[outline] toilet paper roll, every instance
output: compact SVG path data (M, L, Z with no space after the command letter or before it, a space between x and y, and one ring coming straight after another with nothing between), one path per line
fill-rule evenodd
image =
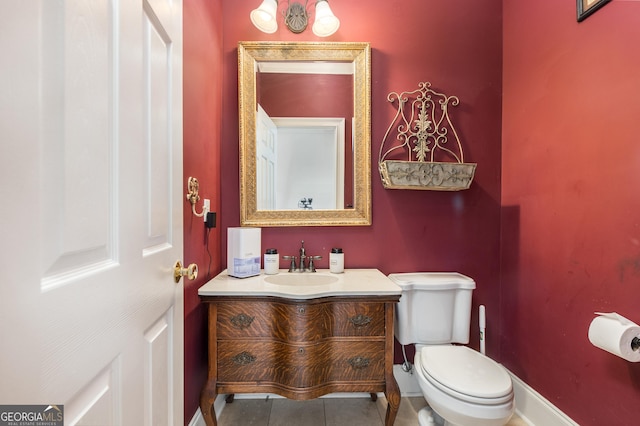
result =
M591 343L595 346L611 353L631 362L640 362L640 350L637 346L637 339L634 343L634 338L640 337L640 326L615 312L611 313L604 313L596 312L597 317L593 319L589 327L588 336Z

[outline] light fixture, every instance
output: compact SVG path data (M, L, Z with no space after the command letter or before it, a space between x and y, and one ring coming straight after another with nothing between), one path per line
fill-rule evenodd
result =
M316 0L315 21L312 27L313 33L320 37L326 37L331 35L336 32L340 25L340 21L333 13L327 1L328 0ZM276 16L278 5L277 0L263 0L262 4L256 9L251 12L250 17L253 24L261 31L267 33L274 33L278 28ZM308 24L307 0L304 5L296 1L292 2L289 0L286 11L283 12L285 25L294 33L301 33L307 28Z
M340 21L333 13L327 1L323 0L316 3L316 14L315 21L312 27L312 30L314 34L320 37L325 37L331 35L337 31L340 25Z
M253 24L261 31L267 33L274 33L277 29L276 13L277 11L277 0L264 0L259 7L251 12L250 17Z

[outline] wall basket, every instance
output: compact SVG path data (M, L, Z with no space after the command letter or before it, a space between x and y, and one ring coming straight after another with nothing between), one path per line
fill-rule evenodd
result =
M388 101L397 105L397 112L386 132L380 147L379 160L379 169L383 185L387 189L404 189L454 191L468 189L473 179L477 163L465 163L463 151L458 135L449 117L449 107L459 105L459 99L433 90L430 82L421 82L415 91L398 93L393 92L388 95Z

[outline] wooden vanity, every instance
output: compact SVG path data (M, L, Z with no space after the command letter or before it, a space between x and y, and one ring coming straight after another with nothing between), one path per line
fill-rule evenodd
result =
M360 269L334 275L319 270L310 281L310 273L298 274L281 271L284 285L269 283L266 275L242 279L231 278L224 272L199 289L201 300L208 305L209 331L209 360L208 379L201 395L200 406L207 425L217 425L213 404L218 394L252 393L275 393L291 399L305 400L336 392L368 392L375 398L376 392L384 392L388 402L385 425L393 425L400 402L400 391L393 375L393 326L395 305L402 290L376 269ZM324 276L330 282L318 284Z

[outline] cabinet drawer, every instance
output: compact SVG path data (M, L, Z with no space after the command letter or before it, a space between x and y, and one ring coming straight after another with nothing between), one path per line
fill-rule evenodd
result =
M385 336L385 309L384 304L380 303L362 302L339 302L331 305L332 336Z
M308 342L335 336L384 336L385 330L384 304L380 303L355 302L299 303L283 303L249 301L245 302L222 303L218 305L216 325L218 338L224 339L258 337L272 338L290 342Z
M303 344L298 345L272 341L246 342L220 341L218 345L217 364L218 375L217 380L221 383L256 382L265 382L300 388L309 388L331 382L384 381L384 341L328 340L313 345Z
M302 303L298 304L292 303L260 302L236 302L218 305L217 324L217 334L219 339L225 339L258 337L271 338L287 341L306 341L311 340L319 334L327 337L331 334L321 332L330 329L327 323L328 317L324 312L323 305Z

